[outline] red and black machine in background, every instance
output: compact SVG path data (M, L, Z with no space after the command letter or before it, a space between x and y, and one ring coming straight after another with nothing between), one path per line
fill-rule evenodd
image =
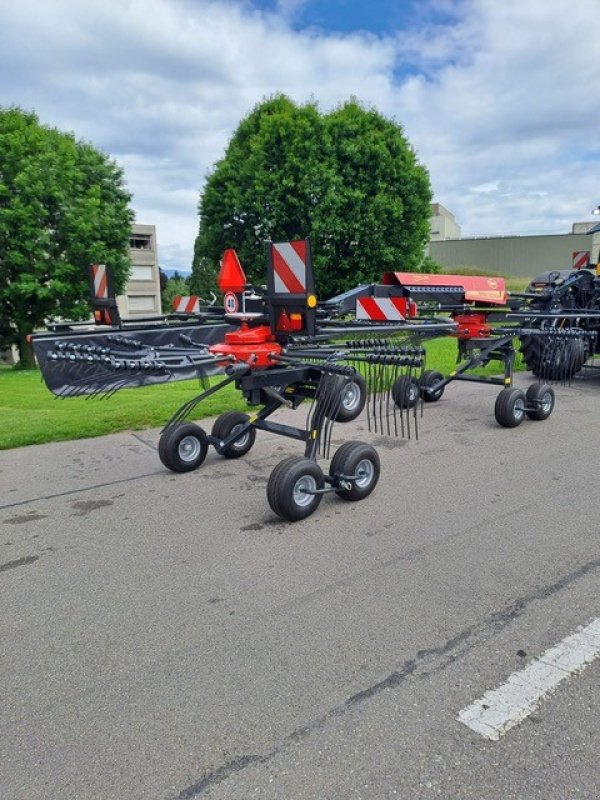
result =
M393 318L400 312L411 316L445 314L455 323L454 330L443 332L457 340L457 366L446 376L435 370L425 370L418 383L408 388L412 403L420 396L427 402L434 402L440 399L449 383L460 380L504 387L495 400L495 418L502 427L517 427L525 418L544 419L553 411L554 393L547 381L568 381L583 366L583 352L593 351L593 345L588 342L590 335L573 318L567 325L550 316L543 322L532 318L530 311L523 308L523 300L531 295L508 295L504 278L395 272L385 272L380 285L360 286L333 299L326 304L333 313L350 313L354 302L363 319L380 320ZM513 368L518 349L522 352L528 367L539 380L524 391L513 386ZM481 375L479 369L491 362L499 362L502 366L502 375Z
M93 294L94 326L60 323L33 337L33 344L46 384L57 396L108 396L120 389L199 377L204 390L180 407L162 430L158 453L163 465L176 472L192 471L203 463L210 445L224 458L238 458L249 452L259 429L304 442L304 455L291 455L276 466L267 483L267 500L275 513L289 521L305 518L317 508L324 493L333 492L345 500L362 500L372 492L379 478L379 455L369 443L348 440L334 453L327 475L317 462L318 455L329 456L333 422L349 422L366 409L369 430L385 436L417 436L422 405L417 413L417 399L438 400L447 382L460 378L473 366L500 356L508 372L511 368L509 343L518 334L487 331L481 311L469 307L464 285L443 283L444 277L386 272L381 285L364 286L321 304L316 300L310 240L267 243L267 287L250 286L234 249L225 252L217 282L224 296L223 309L205 305L195 314L175 314L132 321L119 319L106 297ZM496 419L506 427L514 427L523 418L544 419L553 411L554 393L546 383L537 384L526 394L512 389L505 373L496 407ZM472 346L467 365L446 378L425 369L424 339L444 335L457 336L465 353ZM227 412L218 417L209 433L187 419L200 402L232 383L253 409L253 413ZM306 422L301 428L271 420L272 415L281 408L298 409L306 400ZM467 292L503 292L499 286L483 289L474 284ZM477 301L494 302L493 296L478 294ZM442 292L445 302L430 302ZM443 309L450 309L450 316L439 316ZM95 288L98 271L91 271ZM473 376L467 379L494 381Z

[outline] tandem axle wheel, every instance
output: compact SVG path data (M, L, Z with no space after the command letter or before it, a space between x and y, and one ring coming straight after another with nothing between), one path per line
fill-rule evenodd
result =
M541 421L547 419L554 409L555 399L554 389L547 384L532 384L526 392L516 388L505 388L498 395L495 405L495 419L501 427L512 428L517 427L522 423L526 416L533 420Z
M320 466L313 460L297 456L290 456L279 463L271 473L267 486L267 499L272 510L285 521L297 521L308 517L316 510L321 501L323 494L335 492L340 498L351 501L362 500L373 491L378 481L380 472L380 463L378 454L372 446L361 442L347 442L338 449L331 462L329 475L325 476Z
M186 472L194 470L201 466L207 455L209 444L213 445L218 453L224 457L232 459L245 455L255 445L256 429L248 424L249 416L243 413L233 411L224 413L215 420L210 437L199 425L192 423L178 424L167 428L161 435L158 448L159 457L164 466L175 472Z

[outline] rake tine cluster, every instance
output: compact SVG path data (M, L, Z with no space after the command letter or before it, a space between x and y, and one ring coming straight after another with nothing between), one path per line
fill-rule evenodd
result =
M416 439L418 436L418 425L417 402L410 403L409 388L417 387L424 364L424 350L420 348L404 348L389 348L387 353L375 353L371 355L358 357L357 361L366 363L366 378L369 395L367 406L367 421L369 430L384 435L411 438L411 416Z
M236 379L236 375L229 375L223 380L208 388L181 406L173 415L166 424L162 430L163 432L172 427L181 424L202 401ZM219 362L223 362L224 357L220 356Z
M152 347L116 334L106 338L123 349L58 341L48 355L48 361L52 363L54 372L65 377L65 385L56 393L57 397L66 398L85 394L90 398L107 398L124 388L143 386L151 382L166 382L183 373L192 370L202 379L206 380L206 369L221 363L224 359L211 355L204 347L200 353L196 348Z
M318 383L316 392L308 411L306 422L306 432L318 430L318 449L323 458L329 458L333 426L341 407L345 384L357 373L353 367L328 361L316 368L321 368L323 373Z
M366 406L368 430L383 435L412 438L413 433L418 439L418 416L423 413L423 403L411 402L409 398L409 387L418 386L425 362L425 349L421 346L409 345L390 338L373 339L358 339L325 346L315 344L287 348L286 352L295 355L283 355L277 358L280 363L297 364L319 361L324 372L307 418L307 430L313 430L319 427L319 414L324 415L323 430L321 436L324 456L328 451L332 425L342 400L345 380L340 381L340 375L346 375L346 379L359 372L365 378L368 394ZM342 368L340 362L345 362L350 365Z
M586 346L586 339L588 344L588 349L594 350L595 342L595 333L590 347L590 334L579 328L535 328L520 330L520 336L529 336L535 349L534 372L540 380L569 385L574 374L581 370L587 357Z

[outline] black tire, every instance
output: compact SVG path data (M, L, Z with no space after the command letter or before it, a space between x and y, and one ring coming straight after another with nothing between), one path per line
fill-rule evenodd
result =
M570 373L568 377L571 377L582 369L589 355L585 343L580 339L573 339L569 341L565 350L565 356Z
M430 387L443 380L444 376L439 372L432 370L426 370L421 377L419 384L421 396L425 402L436 402L443 396L445 389L445 385L433 391Z
M365 379L358 373L350 378L340 378L341 403L332 419L343 423L351 421L357 418L363 410L367 399L367 387Z
M334 480L342 476L351 476L360 475L357 480L352 480L350 488L336 488L336 494L343 499L350 501L357 501L366 498L374 489L379 479L380 471L380 460L377 451L370 445L360 442L346 442L334 454L330 467L330 475Z
M551 365L544 358L544 352L545 348L540 336L522 336L520 350L527 368L530 371L537 377L545 377L552 379L550 375L545 376L544 373L549 373Z
M228 438L236 428L245 424L249 419L248 415L241 412L232 411L221 414L215 421L211 432L212 436L222 441ZM256 428L250 427L240 438L236 440L224 449L215 446L218 453L226 458L232 459L241 457L248 453L255 443L256 435Z
M208 442L206 434L200 426L192 423L187 423L167 428L160 438L158 449L159 457L164 466L172 471L180 473L191 471L199 467L205 459L208 449Z
M533 384L527 389L526 396L527 407L529 407L526 413L529 418L533 420L544 420L549 417L553 410L555 402L555 394L553 389L547 384Z
M414 378L407 375L401 375L395 382L392 387L392 397L396 405L402 409L410 408L414 407L418 400L420 395L419 383Z
M311 515L319 505L323 494L306 494L301 490L306 489L312 490L323 489L325 484L322 470L316 462L300 456L290 456L276 465L269 478L267 485L267 500L274 513L287 521L298 521Z
M521 390L516 388L506 388L501 391L497 397L495 405L495 418L499 425L508 428L514 428L521 424L525 417L525 409L527 402L525 393Z

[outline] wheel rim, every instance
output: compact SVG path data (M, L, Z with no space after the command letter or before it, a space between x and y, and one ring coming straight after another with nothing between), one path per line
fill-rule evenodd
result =
M525 404L524 399L519 397L514 404L513 413L515 420L520 420L524 417L525 411Z
M233 442L232 447L235 447L236 449L240 449L244 448L247 444L250 436L250 432L246 431L243 435L238 438ZM242 428L242 422L231 429L231 434L235 434L236 431Z
M309 505L314 499L315 495L308 492L314 492L317 488L317 486L315 478L309 475L304 475L298 479L294 485L293 492L293 499L296 506L304 508Z
M189 435L182 438L178 446L178 455L181 460L182 461L187 463L192 462L197 459L201 452L201 445L200 441L196 436Z
M551 410L552 406L552 396L550 392L545 392L542 397L540 402L540 406L543 413L547 413Z
M360 386L354 381L350 381L344 386L342 397L342 405L345 410L352 411L358 407L361 397L361 393Z
M355 481L356 486L362 488L369 486L373 479L375 472L373 462L369 459L362 459L358 464L356 470L356 475L358 476Z
M411 383L409 388L408 393L409 402L412 403L418 398L419 390L418 392L418 387L413 383Z

